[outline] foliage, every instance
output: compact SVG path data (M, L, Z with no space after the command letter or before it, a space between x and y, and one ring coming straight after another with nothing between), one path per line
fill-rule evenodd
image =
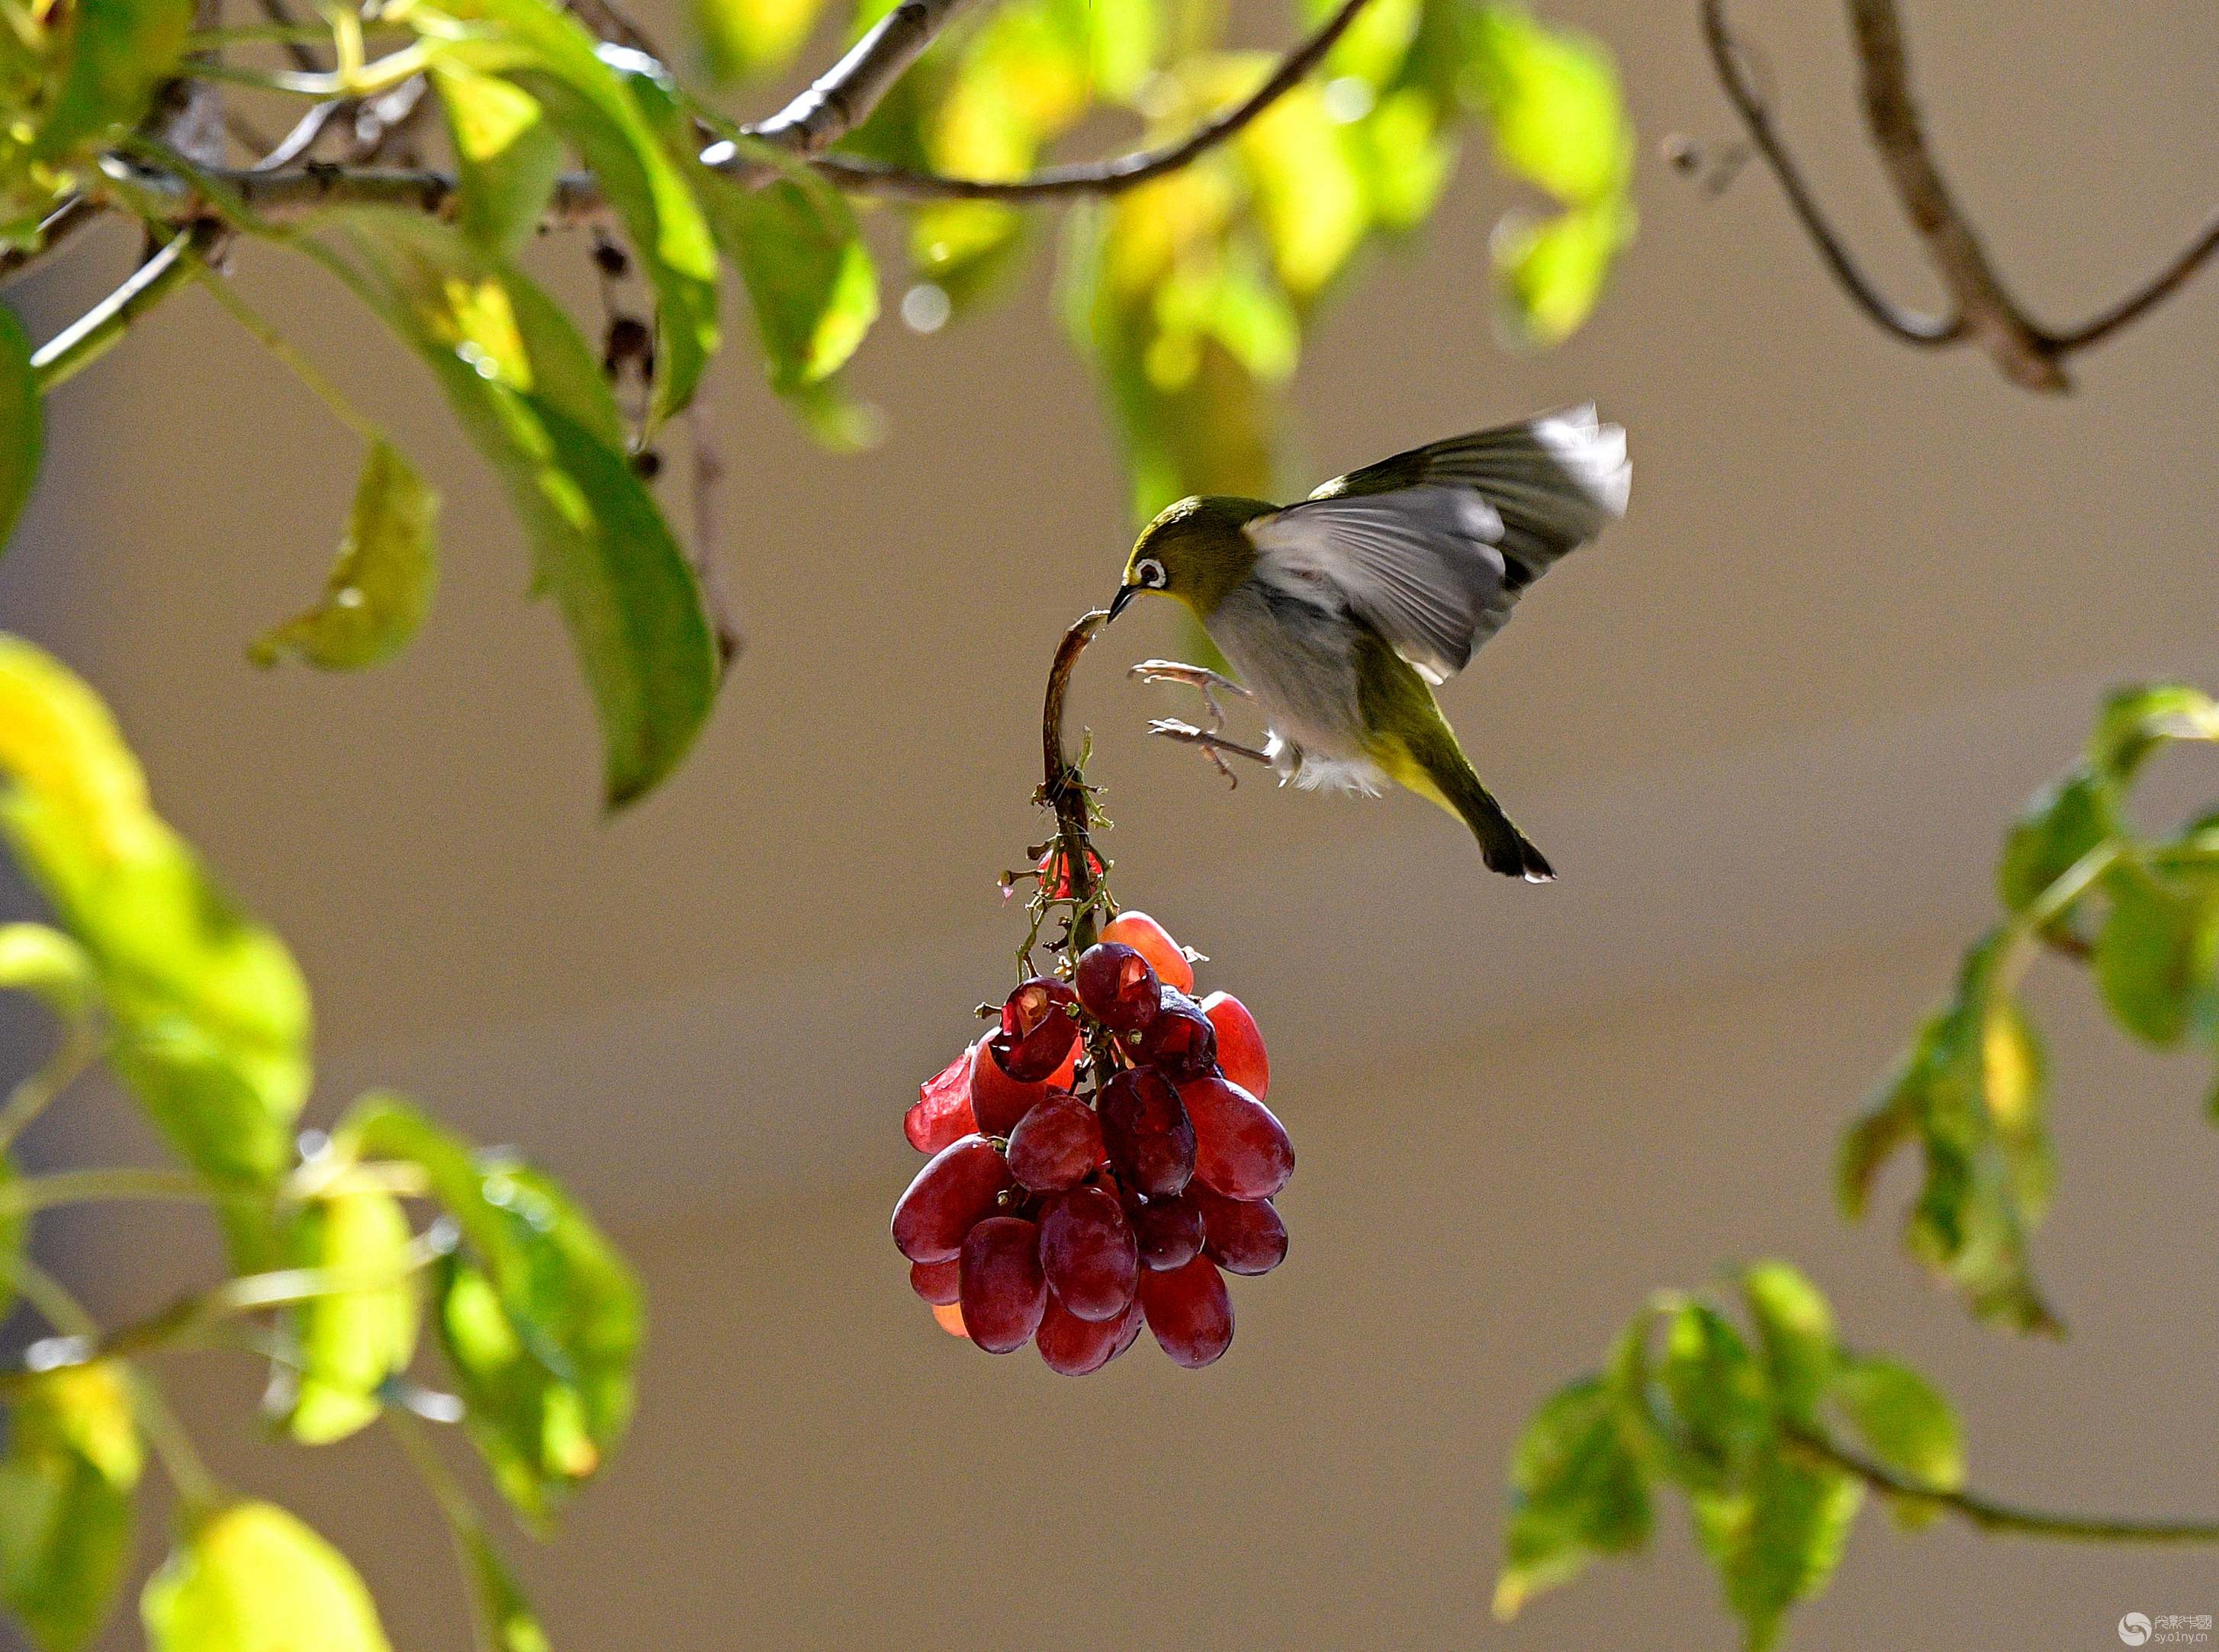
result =
M270 1418L302 1444L325 1444L404 1411L463 1419L498 1489L538 1528L622 1439L643 1320L638 1285L614 1249L557 1183L509 1154L480 1153L397 1097L363 1097L331 1138L293 1136L310 1087L308 997L283 943L234 906L151 805L143 773L98 698L57 661L24 642L0 637L0 830L54 918L0 927L0 988L32 994L65 1024L52 1064L21 1085L0 1117L0 1149L96 1053L128 1085L173 1151L179 1171L77 1171L23 1178L0 1156L0 1264L65 1338L42 1345L0 1381L9 1407L8 1454L0 1463L0 1599L43 1652L84 1645L109 1615L128 1560L142 1455L153 1446L185 1504L176 1552L146 1588L142 1612L158 1652L387 1646L369 1596L345 1560L289 1513L220 1490L198 1467L134 1358L187 1328L258 1315L269 1322L241 1348L269 1353ZM179 1314L103 1333L25 1257L24 1217L54 1197L127 1196L162 1176L161 1189L200 1200L224 1223L237 1271ZM545 1645L466 1500L435 1478L496 1647ZM420 1320L436 1323L449 1394L418 1385Z

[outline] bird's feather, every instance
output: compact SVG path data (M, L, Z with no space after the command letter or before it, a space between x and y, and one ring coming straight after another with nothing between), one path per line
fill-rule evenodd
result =
M1259 550L1260 572L1317 582L1378 631L1427 679L1437 683L1464 668L1474 649L1503 624L1518 594L1560 556L1596 534L1624 509L1631 480L1623 429L1600 424L1591 405L1440 442L1381 462L1323 485L1308 500L1249 522L1244 529Z

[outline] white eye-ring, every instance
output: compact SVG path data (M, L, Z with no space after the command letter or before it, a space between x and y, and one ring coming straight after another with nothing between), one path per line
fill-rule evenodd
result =
M1166 582L1166 573L1162 562L1149 557L1140 562L1136 569L1140 584L1146 588L1161 589Z

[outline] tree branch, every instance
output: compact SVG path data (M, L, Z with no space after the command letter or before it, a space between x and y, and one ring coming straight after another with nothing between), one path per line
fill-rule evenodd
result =
M117 343L139 317L194 275L202 260L232 233L226 226L202 220L160 248L106 298L33 354L31 363L40 394L47 393L82 370Z
M1724 19L1722 0L1700 0L1700 18L1706 46L1722 88L1830 272L1861 311L1893 336L1920 347L1977 341L2008 378L2030 390L2054 393L2069 389L2064 359L2110 337L2168 298L2219 252L2219 214L2182 252L2135 293L2077 328L2054 332L2037 324L2009 292L1973 225L1950 190L1936 161L1911 87L1906 46L1894 0L1847 0L1867 130L1902 207L1951 300L1951 314L1934 318L1905 310L1887 299L1858 267L1845 242L1818 208L1799 167L1775 128Z
M1940 1490L1905 1478L1882 1465L1846 1450L1812 1431L1794 1429L1787 1436L1793 1448L1806 1457L1846 1472L1890 1500L1935 1508L1959 1516L1983 1531L2065 1540L2180 1545L2219 1543L2219 1521L2154 1520L2063 1514L2025 1508L1969 1492Z

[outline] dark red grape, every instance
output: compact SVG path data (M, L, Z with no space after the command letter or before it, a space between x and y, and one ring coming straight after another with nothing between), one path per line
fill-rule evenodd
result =
M1036 1192L1055 1192L1074 1186L1103 1161L1104 1151L1099 1121L1091 1108L1074 1096L1054 1093L1028 1112L1010 1135L1007 1158L1012 1174L1021 1184Z
M1217 1267L1205 1256L1197 1256L1179 1269L1162 1272L1145 1271L1141 1276L1137 1295L1149 1327L1174 1364L1197 1369L1221 1357L1232 1340L1234 1327L1231 1301Z
M1042 1359L1054 1370L1064 1376L1085 1376L1102 1368L1120 1351L1117 1344L1124 1326L1124 1315L1099 1321L1087 1321L1072 1314L1051 1293L1035 1338Z
M1078 960L1073 979L1082 1004L1100 1023L1118 1033L1136 1033L1156 1016L1161 1002L1161 983L1146 958L1132 947L1110 941L1091 947Z
M910 1270L910 1281L915 1292L924 1301L935 1306L945 1306L957 1302L959 1293L959 1260L935 1263L912 1263Z
M1116 1197L1102 1189L1078 1187L1054 1202L1041 1225L1041 1259L1047 1281L1057 1299L1076 1317L1091 1322L1115 1319L1131 1303L1139 1270L1134 1239Z
M1265 1100L1269 1086L1269 1063L1265 1046L1252 1015L1238 998L1223 992L1215 992L1202 1000L1198 1007L1212 1024L1217 1034L1217 1061L1225 1077L1246 1090L1259 1101Z
M1047 1288L1039 1258L1039 1229L1035 1223L1016 1217L994 1216L978 1222L963 1242L960 1251L959 1300L964 1324L972 1340L985 1352L1011 1352L1031 1338L1041 1323L1047 1301Z
M1191 1120L1197 1141L1196 1178L1228 1198L1248 1200L1270 1198L1284 1187L1294 1170L1295 1153L1287 1133L1267 1108L1245 1090L1222 1078L1207 1076L1180 1085L1179 1094Z
M984 1135L1007 1139L1023 1115L1048 1093L1047 1082L1022 1083L1009 1077L988 1053L987 1041L982 1039L973 1049L970 1100L978 1130Z
M1194 1130L1172 1084L1153 1068L1136 1068L1117 1075L1103 1088L1097 1102L1102 1131L1110 1160L1126 1185L1152 1198L1181 1192L1192 1174L1196 1151Z
M1128 1213L1128 1222L1133 1229L1142 1264L1159 1272L1183 1266L1201 1249L1204 1238L1203 1218L1185 1194L1149 1201Z
M1177 1084L1211 1073L1216 1056L1216 1029L1190 998L1167 985L1160 991L1159 1011L1139 1036L1138 1052L1141 1061L1160 1070Z
M921 1084L919 1101L908 1109L903 1124L906 1138L918 1151L932 1154L978 1127L971 1103L973 1052L968 1046L939 1074Z
M1139 1298L1136 1287L1136 1296L1124 1316L1116 1323L1117 1332L1113 1359L1124 1353L1136 1340L1146 1322L1143 1307Z
M1027 981L1010 994L1002 1009L1000 1028L987 1041L993 1058L1005 1073L1022 1083L1044 1082L1061 1065L1078 1038L1078 1023L1068 1011L1078 1003L1077 994L1068 984L1041 976Z
M1286 1258L1289 1243L1285 1225L1268 1200L1244 1201L1228 1198L1197 1181L1186 1196L1198 1209L1205 1231L1205 1253L1228 1272L1247 1276L1268 1273Z
M999 1194L1014 1184L1001 1152L982 1136L970 1135L948 1145L923 1167L896 1205L891 1222L892 1236L900 1251L913 1263L940 1263L956 1258L971 1227L994 1211Z
M1160 980L1183 991L1194 985L1193 964L1161 924L1144 912L1130 910L1121 913L1103 928L1101 940L1130 946L1147 958Z

